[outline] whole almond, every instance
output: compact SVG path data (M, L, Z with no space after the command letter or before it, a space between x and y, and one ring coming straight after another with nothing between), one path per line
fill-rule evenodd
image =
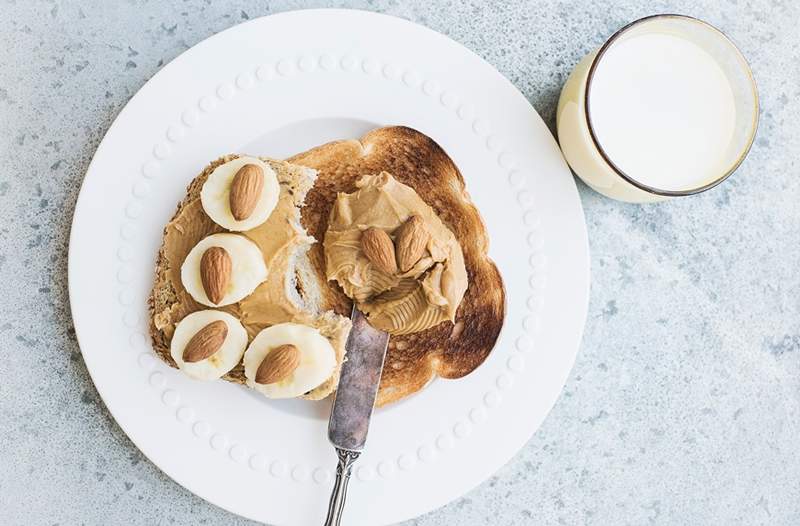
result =
M232 270L232 261L229 254L224 248L215 246L208 249L202 255L200 266L200 274L203 287L209 300L215 304L219 304L225 296L231 276Z
M218 351L224 342L228 332L227 324L221 320L217 320L208 324L195 334L190 340L186 346L183 353L183 362L192 363L207 359Z
M396 249L398 266L402 272L407 272L417 263L424 253L430 236L421 217L417 215L413 215L406 220L398 229L396 233Z
M246 164L238 170L233 179L230 190L229 201L231 212L234 218L239 221L246 219L251 215L255 208L261 193L264 183L264 175L263 170L260 166L253 164Z
M377 268L389 274L393 274L397 271L397 267L395 257L395 248L391 239L386 232L381 229L372 227L366 230L362 233L361 240L361 247L364 254Z
M298 367L300 359L300 353L297 347L290 344L286 344L278 347L269 352L256 371L255 382L259 384L270 384L275 383L287 377Z

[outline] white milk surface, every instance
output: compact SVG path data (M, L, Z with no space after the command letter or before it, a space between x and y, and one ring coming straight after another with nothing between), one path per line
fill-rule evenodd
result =
M678 36L659 33L649 33L626 38L613 44L598 64L591 86L589 111L597 140L608 156L621 170L637 181L661 190L679 190L695 188L721 176L729 163L726 154L734 132L736 112L733 93L726 75L712 56L696 44Z

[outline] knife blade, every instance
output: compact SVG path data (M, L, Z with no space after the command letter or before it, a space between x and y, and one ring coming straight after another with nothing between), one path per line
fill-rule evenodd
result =
M346 345L346 360L343 364L329 422L328 438L336 450L339 461L325 525L334 526L339 525L345 501L347 488L353 464L364 448L380 380L389 339L389 334L372 327L363 314L354 307L351 319L352 327Z

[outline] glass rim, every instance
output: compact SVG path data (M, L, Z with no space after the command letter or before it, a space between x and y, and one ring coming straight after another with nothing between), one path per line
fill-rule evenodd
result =
M638 189L651 194L668 197L674 197L694 195L708 190L720 184L733 174L747 156L754 142L758 128L760 111L759 97L756 82L749 63L734 42L723 32L709 23L688 15L667 13L651 15L636 20L622 27L609 37L599 49L592 61L588 72L584 96L584 111L591 140L596 149L608 166L621 178ZM752 128L747 143L735 161L724 172L721 176L701 186L684 190L667 190L654 187L643 183L628 174L612 161L600 143L593 126L590 109L590 97L592 82L598 65L611 46L621 37L630 30L644 23L666 18L677 19L699 24L717 33L727 42L737 55L744 67L745 72L754 96L754 104L752 120Z

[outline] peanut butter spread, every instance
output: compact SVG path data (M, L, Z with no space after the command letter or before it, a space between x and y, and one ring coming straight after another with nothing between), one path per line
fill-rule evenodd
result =
M294 258L312 244L314 240L306 234L300 223L300 211L303 197L313 184L313 177L303 173L293 173L285 170L277 170L280 187L278 203L266 221L256 228L240 233L255 243L261 249L268 272L267 279L256 288L254 292L239 302L217 309L230 313L240 320L252 339L261 329L275 324L307 318L301 298L295 288L293 265ZM201 240L211 234L225 231L222 227L214 223L203 210L200 199L196 197L186 201L166 227L164 235L163 255L168 263L170 283L175 290L176 301L167 312L157 313L156 326L164 331L170 339L176 323L192 312L207 308L196 302L183 287L181 281L181 266L189 251Z
M336 281L375 327L395 335L414 333L427 329L447 320L453 321L468 284L462 249L454 235L412 188L399 182L390 173L384 172L378 175L365 175L357 183L357 190L350 194L340 193L333 208L324 241L327 279ZM361 242L362 232L372 227L383 229L396 244L397 230L413 215L419 216L429 237L421 257L409 270L389 273L377 267L363 252Z

